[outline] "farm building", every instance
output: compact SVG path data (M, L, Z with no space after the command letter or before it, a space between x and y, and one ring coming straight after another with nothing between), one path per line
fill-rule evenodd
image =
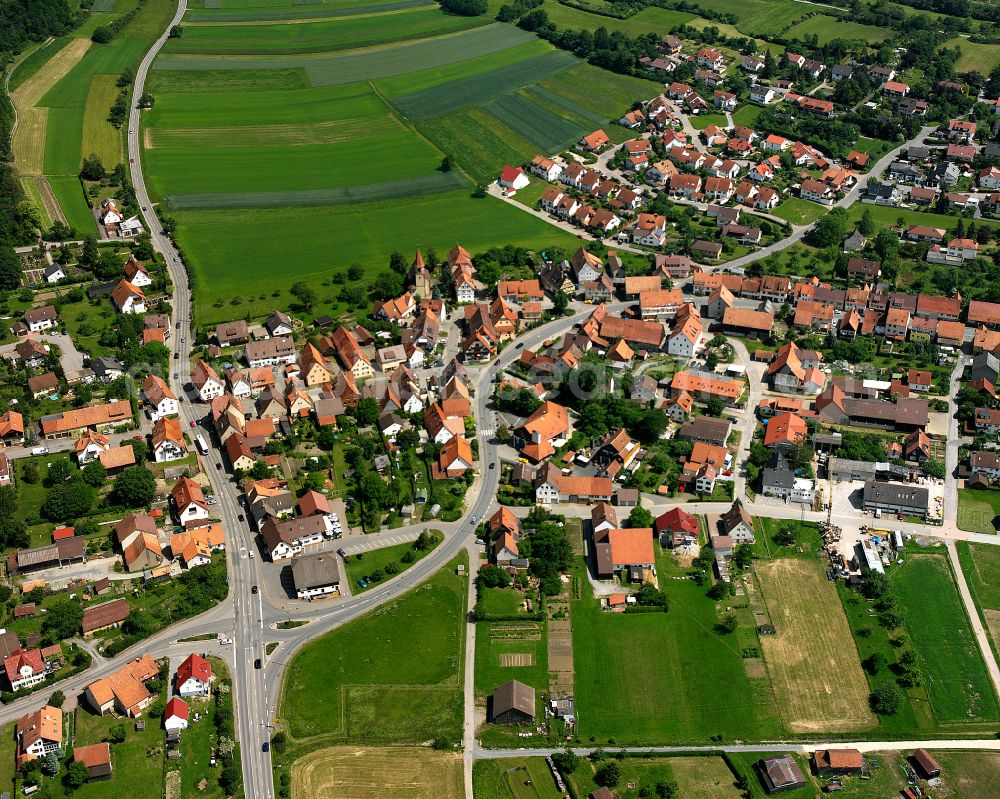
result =
M772 794L804 787L806 783L805 777L797 763L791 755L786 755L781 757L767 758L758 761L757 768L761 781L767 793Z
M506 724L533 723L535 719L535 688L515 680L511 680L495 688L492 698L492 719L495 724Z

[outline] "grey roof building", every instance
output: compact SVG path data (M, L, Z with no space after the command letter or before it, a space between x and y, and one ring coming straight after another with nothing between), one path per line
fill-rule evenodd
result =
M492 719L494 723L509 724L534 722L535 716L535 688L515 680L511 680L501 685L495 689L492 699Z
M292 562L291 570L297 597L301 599L307 599L339 592L342 579L338 557L333 552L323 552L296 557Z
M869 478L864 484L863 499L865 509L878 509L898 513L904 513L909 515L926 516L928 511L929 492L926 487L910 484L877 481L873 478Z

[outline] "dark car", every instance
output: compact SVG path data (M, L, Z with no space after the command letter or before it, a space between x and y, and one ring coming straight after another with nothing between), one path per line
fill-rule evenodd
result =
M267 752L269 751L269 743L268 741L264 741L262 745L262 751L266 753Z
M342 548L337 549L337 553L340 557L345 558L347 557L346 549Z
M515 349L520 349L524 347L524 342L521 342L516 345Z
M216 466L217 470L221 470L222 468L222 464L220 463L216 463Z
M490 463L489 468L491 470L493 470L495 467L495 463Z
M254 668L257 669L261 669L262 665L262 662L260 658L256 658L254 662Z
M258 585L253 585L252 588L252 594L257 594L259 589L258 590Z
M238 517L238 518L240 522L244 522L245 521L245 517L243 514L239 514Z

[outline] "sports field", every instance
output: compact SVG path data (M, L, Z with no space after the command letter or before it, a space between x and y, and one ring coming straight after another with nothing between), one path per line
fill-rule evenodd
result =
M441 799L462 799L464 792L462 773L462 756L456 753L436 751L428 748L402 747L332 747L314 751L295 761L292 770L292 799L420 799L431 796Z
M761 636L761 647L782 717L793 732L848 731L872 726L876 721L868 706L867 685L856 652L843 644L850 639L850 632L833 584L826 580L819 563L811 560L791 558L757 563L755 571L776 634Z
M383 743L418 743L437 737L456 739L461 736L462 696L460 679L464 648L466 580L455 574L456 560L429 580L392 603L311 642L294 655L287 672L279 711L294 739L323 736L332 742Z
M671 601L668 613L620 614L604 613L593 598L587 576L580 574L582 597L572 605L575 696L579 714L578 734L584 741L591 735L602 741L612 738L619 744L642 744L707 740L711 735L722 734L727 738L774 738L783 731L766 674L749 678L740 652L751 640L720 634L714 629L719 617L713 601L705 596L705 589L686 579L669 579L681 573L671 567L669 554L658 558L658 573Z
M911 554L903 567L894 571L890 578L898 593L906 627L918 655L934 715L940 723L956 723L964 721L996 721L1000 716L996 697L952 576L948 560L943 554Z

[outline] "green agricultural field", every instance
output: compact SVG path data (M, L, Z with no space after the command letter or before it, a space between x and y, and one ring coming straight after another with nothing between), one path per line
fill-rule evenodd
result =
M437 8L387 13L373 16L338 18L316 22L303 22L299 24L268 24L244 26L222 25L187 26L183 38L169 40L164 52L177 54L248 55L272 55L318 53L369 47L400 41L450 33L485 24L486 18L447 15Z
M556 0L546 0L542 7L551 22L559 28L568 28L592 30L598 27L604 27L610 31L619 31L635 36L647 33L652 33L662 36L677 26L689 22L695 15L687 12L648 6L626 20L618 19L599 14L594 14L560 3Z
M931 750L933 755L941 765L945 783L955 796L961 799L993 799L996 795L996 785L997 775L1000 771L1000 752Z
M805 225L814 222L826 213L828 209L816 203L798 198L787 198L770 212L796 225Z
M189 70L155 69L150 72L146 84L146 90L154 95L159 103L161 94L173 93L227 95L234 92L258 92L301 89L308 88L310 84L304 66L255 70L224 69L206 70ZM153 113L159 109L157 105Z
M109 111L121 91L117 84L117 77L109 75L97 75L91 82L85 105L80 156L81 160L91 154L96 154L100 156L105 167L110 171L123 160L122 132L107 121Z
M880 27L861 24L839 19L821 13L795 25L784 34L789 39L795 38L802 39L806 37L816 35L821 46L835 39L856 39L875 45L889 38L894 35L891 30Z
M906 626L920 660L932 708L939 722L986 721L994 722L1000 717L996 697L952 576L947 558L943 555L910 554L905 565L892 573L891 579L898 592Z
M580 62L566 51L552 51L532 58L476 75L456 80L447 84L397 97L392 100L393 106L407 119L418 120L436 117L467 107L480 104L511 90L563 71Z
M958 489L958 501L957 522L959 529L974 532L989 534L997 534L997 523L1000 519L1000 492L986 490Z
M707 740L712 735L723 733L727 739L775 737L783 730L777 717L774 697L764 670L752 680L748 678L741 655L742 646L751 643L739 634L724 636L714 630L718 617L714 602L705 596L706 589L688 580L669 579L680 573L668 553L658 559L658 574L670 600L669 613L609 614L600 609L585 574L578 573L583 598L573 603L572 612L576 703L579 709L578 734L585 740L592 735L602 741L612 738L619 744L643 744Z
M92 212L85 199L80 180L75 176L66 175L62 176L49 176L48 181L59 204L70 226L74 228L80 235L91 235L96 234L96 224Z
M459 79L475 76L552 52L554 48L542 39L533 39L493 53L460 61L422 69L381 79L376 82L376 87L383 96L390 98L403 96L447 84ZM479 28L461 36L466 37L479 32Z
M216 23L285 20L304 20L380 13L408 8L428 7L428 0L387 0L383 2L360 4L355 0L342 3L305 4L291 8L287 7L230 9L225 8L192 10L186 15L187 23Z
M974 43L963 37L958 37L948 40L943 46L951 48L958 46L961 50L961 56L955 64L956 72L976 71L986 77L1000 62L1000 48L996 45Z
M69 42L70 37L66 36L52 39L39 45L21 60L10 75L8 90L12 93L23 83L38 72L47 62Z
M585 63L540 81L537 86L547 91L609 120L617 120L629 109L634 102L652 99L662 90L662 83L651 80L611 73L589 64ZM600 86L600 91L594 90Z
M274 305L275 275L282 275L282 287L302 278L315 284L355 262L367 267L370 280L386 267L391 251L412 252L417 246L445 253L458 242L474 253L494 245L513 242L528 248L575 247L577 238L490 197L472 201L464 191L408 200L405 214L400 215L398 202L383 202L338 207L335 225L328 207L282 208L265 210L177 212L178 238L198 285L195 292L196 314L200 325L232 319L234 307L220 305L239 297L238 316L266 314ZM309 231L310 258L289 258L289 253L302 252L304 231ZM345 307L333 301L327 304L324 291L318 296L328 309L341 313Z
M740 19L735 25L740 32L749 36L778 34L796 21L816 12L816 6L791 0L699 0L699 5L707 10L736 15Z
M472 108L435 119L421 121L416 124L417 130L436 145L439 149L448 154L476 181L485 184L494 180L503 164L521 164L538 153L538 148L532 143L494 117L478 108Z
M467 561L464 555L396 601L309 643L294 656L288 668L279 712L295 739L321 735L331 743L335 740L391 743L423 741L436 737L460 738L462 714L461 672L464 649L466 578L455 574L456 564Z
M570 121L516 93L507 93L481 106L484 110L535 144L543 152L552 153L576 143L584 134L588 133L587 127Z

